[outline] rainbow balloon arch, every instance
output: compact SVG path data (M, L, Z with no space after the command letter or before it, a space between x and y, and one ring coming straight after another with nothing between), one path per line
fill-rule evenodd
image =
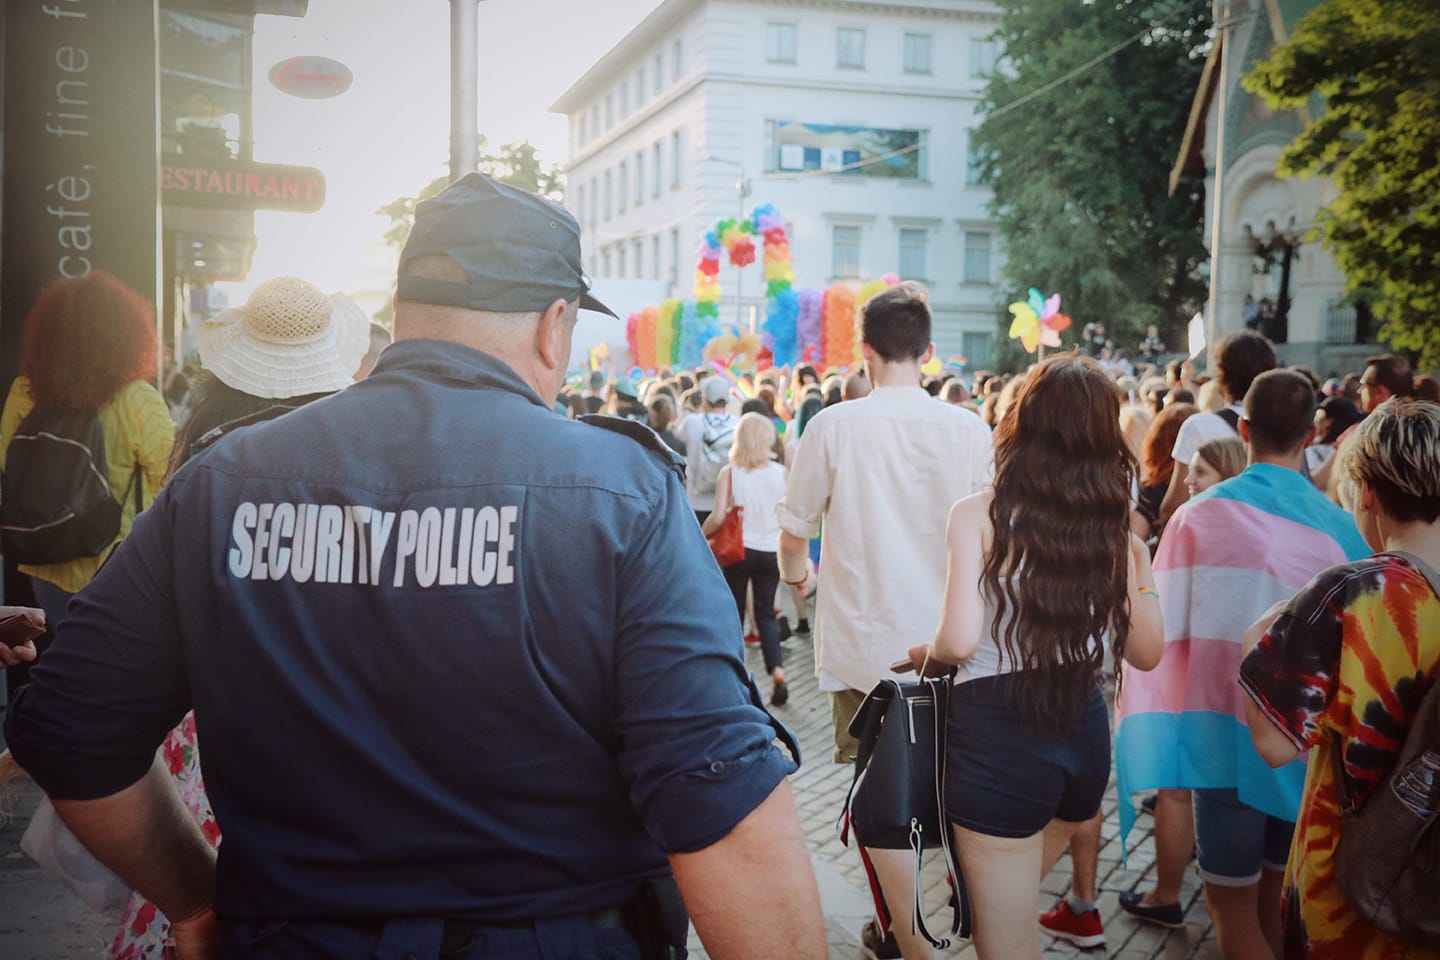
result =
M855 288L839 282L826 289L795 289L790 245L782 216L772 204L758 205L747 219L721 219L705 234L699 249L692 299L672 298L628 316L626 338L635 366L652 373L664 367L697 367L720 359L730 369L762 369L808 363L823 368L854 368L860 359L854 324L858 308L883 289L901 282L893 273ZM718 278L722 256L739 269L756 262L756 238L762 242L767 314L762 328L756 335L719 322L721 292Z

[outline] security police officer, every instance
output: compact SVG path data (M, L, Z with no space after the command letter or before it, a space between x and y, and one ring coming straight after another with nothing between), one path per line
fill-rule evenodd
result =
M75 605L54 646L6 718L6 739L82 842L172 918L181 957L261 957L635 957L663 922L665 881L672 875L711 957L823 957L826 943L814 881L772 726L743 667L733 604L690 511L679 468L644 428L601 429L554 415L580 308L608 311L588 294L574 217L550 201L472 173L421 205L400 263L395 341L367 379L336 395L227 437L182 468ZM224 839L218 864L154 757L164 734L193 705L202 742L206 784Z

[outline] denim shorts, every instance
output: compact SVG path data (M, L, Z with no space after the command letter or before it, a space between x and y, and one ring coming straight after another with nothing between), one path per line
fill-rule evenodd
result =
M952 692L947 737L945 783L945 812L951 823L984 835L1019 839L1041 832L1052 819L1084 823L1098 814L1111 770L1109 712L1098 685L1093 689L1083 715L1061 738L1047 738L1019 713L1006 689L1014 678L1004 675L958 683Z
M1295 830L1295 824L1266 814L1241 802L1235 789L1222 789L1197 789L1193 791L1193 805L1199 874L1204 881L1221 886L1238 887L1257 883L1265 869L1284 871Z

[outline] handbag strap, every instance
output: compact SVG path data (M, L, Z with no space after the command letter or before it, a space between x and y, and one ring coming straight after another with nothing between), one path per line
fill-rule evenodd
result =
M1341 818L1354 814L1358 808L1357 799L1350 790L1346 777L1344 763L1345 740L1339 731L1331 730L1332 748L1332 763ZM1416 555L1403 551L1385 551L1389 555L1403 559L1421 573L1436 596L1440 598L1440 574L1428 562Z

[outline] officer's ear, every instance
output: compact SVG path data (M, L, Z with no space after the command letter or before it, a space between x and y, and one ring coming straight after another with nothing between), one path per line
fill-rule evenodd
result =
M546 367L551 370L567 368L569 360L569 338L570 328L566 321L568 305L565 299L557 299L544 310L536 327L534 347Z

